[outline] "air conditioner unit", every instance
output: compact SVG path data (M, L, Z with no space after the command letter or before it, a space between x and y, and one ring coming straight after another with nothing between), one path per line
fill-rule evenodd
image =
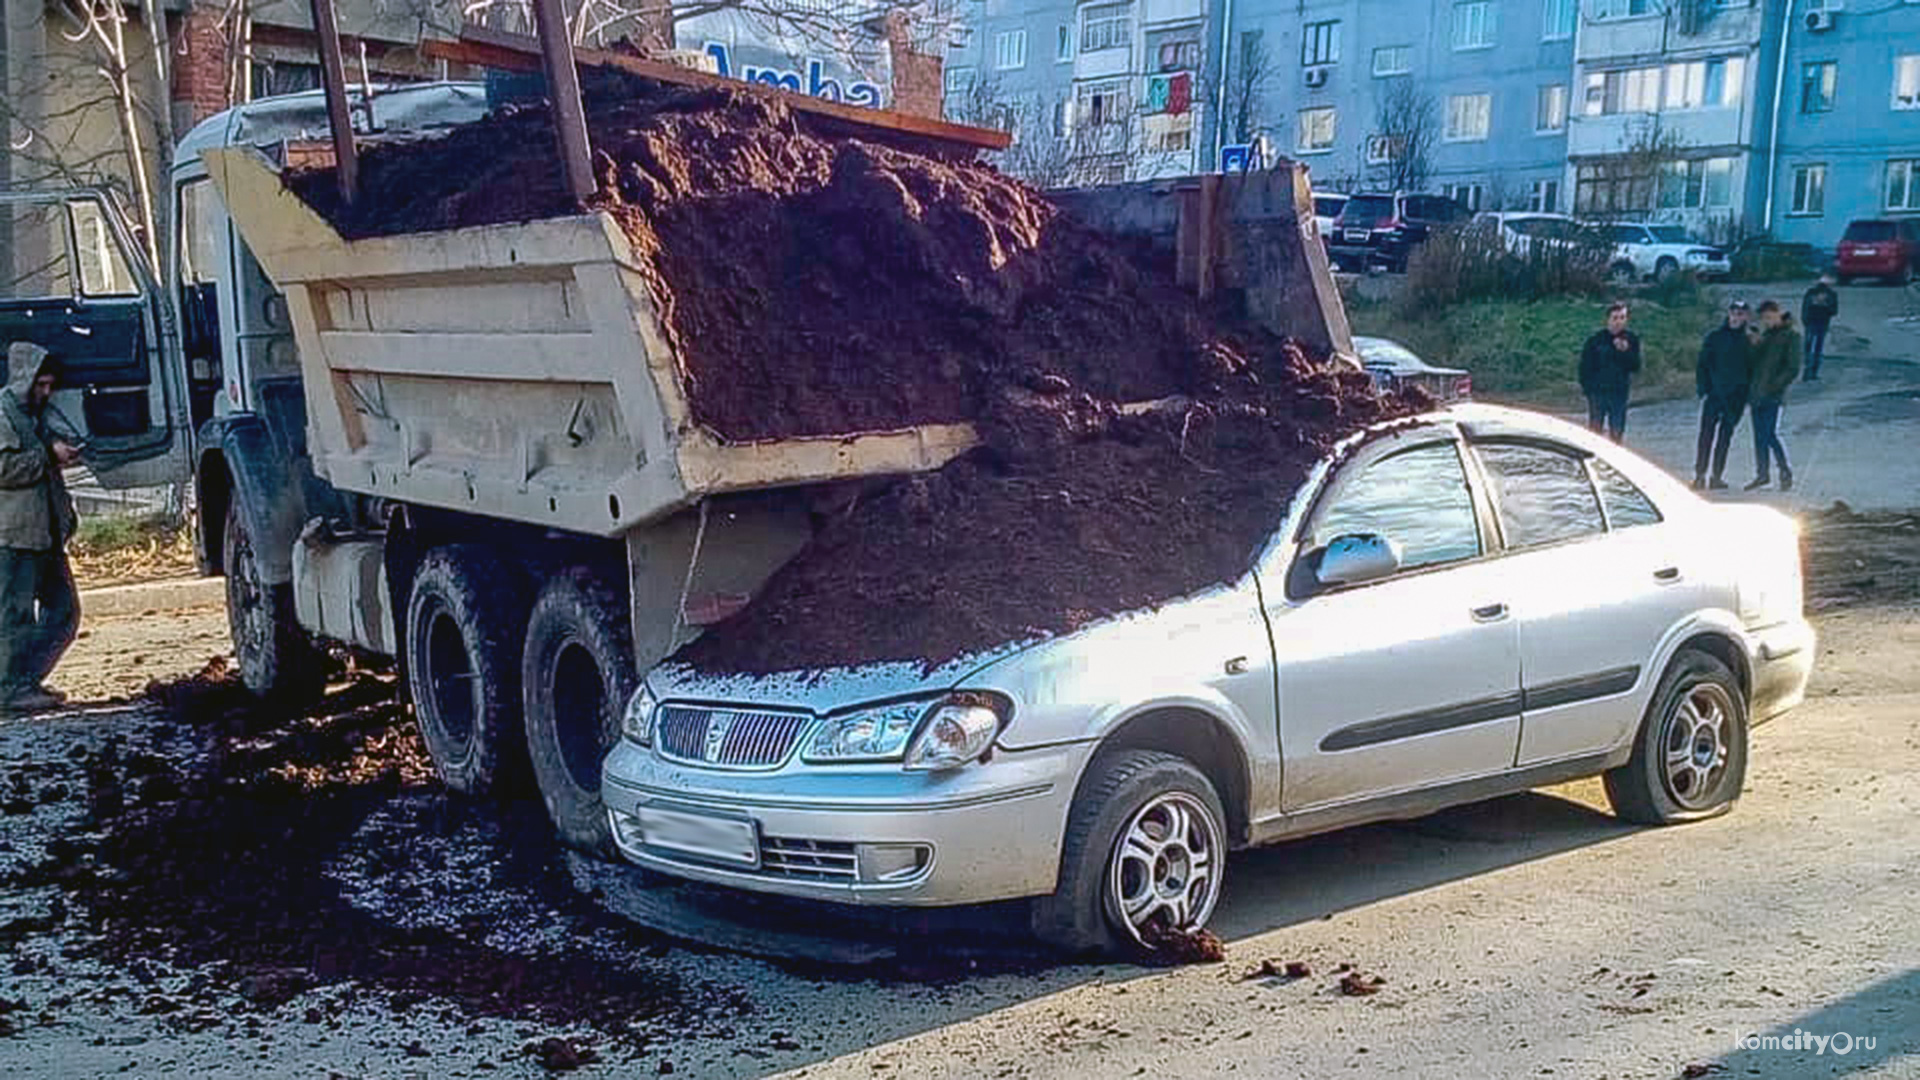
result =
M1831 10L1815 10L1807 12L1804 18L1805 27L1810 32L1825 32L1831 30L1835 23L1835 12Z
M1310 88L1318 88L1323 87L1328 83L1329 73L1327 67L1310 67L1305 69L1304 74L1305 85Z

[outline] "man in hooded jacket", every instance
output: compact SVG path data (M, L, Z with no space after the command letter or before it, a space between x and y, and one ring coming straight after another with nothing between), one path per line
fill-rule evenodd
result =
M37 345L16 342L9 347L5 389L0 394L0 713L18 713L53 707L64 699L43 685L74 638L79 622L78 597L64 548L77 523L61 470L79 459L78 449L48 434L42 419L58 375L57 364Z

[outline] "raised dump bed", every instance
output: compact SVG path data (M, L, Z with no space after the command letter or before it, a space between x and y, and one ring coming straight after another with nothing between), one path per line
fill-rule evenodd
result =
M263 268L285 292L307 389L310 451L318 474L340 489L591 534L614 536L713 494L936 468L978 442L972 425L957 423L751 442L725 441L694 421L680 363L668 343L647 283L651 269L610 214L602 212L519 223L348 240L283 184L277 168L256 150L239 148L207 151L205 161L232 217Z

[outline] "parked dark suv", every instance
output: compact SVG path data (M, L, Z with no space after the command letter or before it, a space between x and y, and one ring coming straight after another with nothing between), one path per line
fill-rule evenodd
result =
M1840 282L1846 284L1859 277L1879 277L1901 282L1911 281L1920 267L1920 219L1882 220L1856 220L1849 224L1837 249L1834 269Z
M1410 251L1426 240L1433 229L1466 221L1472 213L1464 204L1442 195L1411 195L1365 194L1351 197L1336 219L1329 240L1329 252L1340 267L1351 269L1363 269L1379 263L1396 272L1404 272Z

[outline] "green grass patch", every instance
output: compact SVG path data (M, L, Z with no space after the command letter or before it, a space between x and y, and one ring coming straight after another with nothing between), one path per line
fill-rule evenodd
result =
M1587 337L1605 325L1607 299L1561 296L1532 301L1481 299L1453 305L1437 315L1408 319L1393 301L1351 301L1347 307L1354 333L1397 340L1434 365L1466 368L1472 375L1476 398L1549 409L1574 409L1584 407L1577 380L1578 354ZM1641 402L1691 396L1699 347L1704 335L1720 320L1720 314L1692 290L1677 290L1660 300L1634 299L1631 328L1643 339L1643 370L1634 383L1633 400Z
M182 522L163 515L112 515L85 518L80 521L72 542L74 552L98 556L104 556L126 551L148 551L192 542Z

